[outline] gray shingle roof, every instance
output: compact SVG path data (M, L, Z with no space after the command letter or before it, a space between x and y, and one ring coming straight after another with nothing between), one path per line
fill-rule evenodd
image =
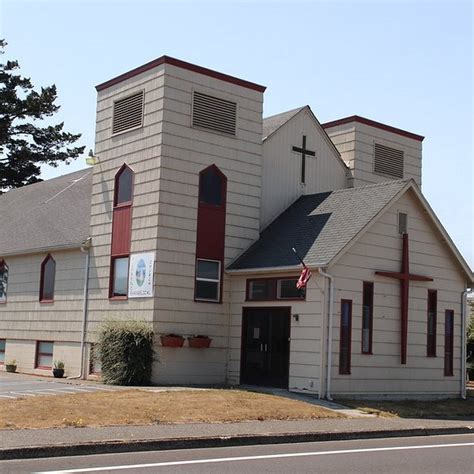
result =
M0 214L2 223L0 227L0 256L24 253L34 250L78 245L88 237L89 233L92 181L92 170L83 170L20 188L12 190L0 196Z
M303 106L295 109L265 118L263 120L263 127L262 138L264 139L268 137L299 112L307 106Z
M299 265L298 260L291 249L295 248L308 266L327 265L408 183L407 179L310 195L302 196L267 227L263 230L259 239L227 268L230 270L266 268Z

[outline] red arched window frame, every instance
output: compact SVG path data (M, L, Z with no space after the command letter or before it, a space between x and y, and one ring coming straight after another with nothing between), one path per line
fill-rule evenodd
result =
M8 277L9 268L5 260L3 259L1 260L0 261L0 304L6 304L7 300Z
M49 253L42 262L41 265L40 287L39 298L40 303L50 303L54 301L55 279L56 263L53 257Z
M226 201L227 189L227 178L217 166L213 164L200 172L199 177L199 193L197 227L195 279L195 301L222 303L222 288L225 241Z
M132 211L134 187L134 171L125 163L115 175L114 184L114 200L112 228L111 251L110 276L109 281L109 299L128 299L128 266L130 254L131 240L131 233Z
M131 206L133 201L134 173L132 169L126 164L123 164L115 176L114 183L114 208L118 207L127 206Z

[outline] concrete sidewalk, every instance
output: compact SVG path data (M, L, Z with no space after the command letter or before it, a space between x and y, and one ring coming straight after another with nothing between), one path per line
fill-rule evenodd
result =
M297 421L274 421L210 424L201 423L189 424L103 427L99 428L67 428L32 430L0 430L0 459L14 459L139 451L232 446L256 444L269 444L367 438L445 434L474 433L474 421L385 418L346 418Z

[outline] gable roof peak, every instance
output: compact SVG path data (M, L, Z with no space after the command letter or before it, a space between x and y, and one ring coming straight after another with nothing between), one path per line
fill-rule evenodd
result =
M262 139L265 140L275 132L296 115L301 111L306 108L310 109L309 105L306 105L264 118L263 121L263 126Z

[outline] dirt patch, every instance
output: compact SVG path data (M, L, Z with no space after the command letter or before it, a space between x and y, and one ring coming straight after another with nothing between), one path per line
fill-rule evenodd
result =
M466 400L457 399L449 400L439 400L427 401L415 400L393 401L351 400L337 400L341 404L383 417L420 418L465 419L469 420L474 419L474 398L469 398Z
M283 397L236 390L201 390L154 392L143 390L128 390L114 392L30 397L14 400L0 400L0 428L48 428L70 426L79 427L90 426L137 425L164 423L182 423L205 422L211 423L236 422L255 420L278 420L336 418L342 415L315 405Z

